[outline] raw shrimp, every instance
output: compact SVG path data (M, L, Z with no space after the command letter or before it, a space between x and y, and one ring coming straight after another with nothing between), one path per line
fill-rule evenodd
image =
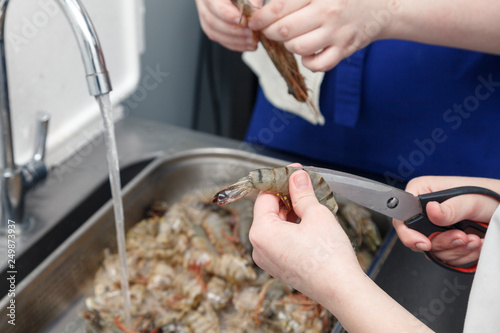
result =
M267 168L257 169L249 172L248 176L242 177L235 183L226 187L214 195L213 202L221 205L225 205L241 199L255 189L268 192L277 195L281 200L284 206L284 212L285 214L292 210L292 206L289 194L289 176L295 171L304 169L297 167L279 167L277 168ZM306 170L311 180L315 194L319 202L328 208L333 214L337 214L338 205L329 186L319 174ZM361 243L361 229L359 226L346 223L344 219L337 219L349 237L353 246L356 247Z
M308 104L316 119L322 119L322 117L308 95L308 89L304 79L300 72L294 55L286 49L284 43L268 39L264 34L259 31L253 31L254 39L260 41L268 54L274 65L285 81L288 88L288 93L292 95L298 102L306 103ZM253 13L253 7L249 0L232 0L232 3L242 11L242 24L246 25L248 20Z
M220 205L224 205L240 199L255 189L275 194L280 198L288 211L292 210L292 205L289 196L289 176L295 171L304 169L297 167L279 167L277 168L265 168L253 170L246 176L241 178L235 183L227 187L215 194L213 202ZM321 204L322 204L335 214L337 212L338 206L331 190L329 186L319 174L310 171L306 171L311 179L315 194Z

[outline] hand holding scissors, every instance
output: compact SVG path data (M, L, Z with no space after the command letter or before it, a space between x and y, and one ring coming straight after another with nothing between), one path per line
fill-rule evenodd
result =
M473 233L467 233L457 229L441 233L429 240L420 233L408 228L402 221L394 220L394 226L402 243L413 251L431 251L434 256L452 266L462 266L475 261L479 258L483 245L484 238ZM425 205L426 211L430 221L439 226L447 226L463 220L471 220L488 224L499 204L498 200L486 195L471 194L456 196L444 201L431 201ZM494 179L447 176L425 176L412 179L408 184L405 190L415 195L422 195L456 187L474 185L500 191L500 180Z
M404 221L408 228L415 230L432 240L443 232L455 229L468 233L473 233L483 238L487 228L487 224L464 220L448 226L440 226L431 222L427 213L427 203L434 201L440 203L452 198L468 194L478 194L487 196L500 201L500 194L483 187L470 186L458 187L436 192L429 193L416 196L408 192L371 180L346 173L325 169L310 167L304 168L321 174L334 193L394 219ZM475 272L475 265L468 267L456 267L439 259L430 252L426 252L427 257L436 263L446 268L463 272L470 273Z

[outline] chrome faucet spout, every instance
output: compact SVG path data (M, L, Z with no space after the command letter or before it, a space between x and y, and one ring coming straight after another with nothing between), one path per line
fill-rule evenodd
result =
M112 90L109 75L107 71L101 46L90 18L85 9L79 0L56 0L65 14L70 24L78 43L85 70L89 93L94 96L96 96L108 93Z
M25 193L37 183L45 178L47 170L44 160L48 121L48 114L42 114L38 116L38 132L35 144L35 151L31 160L26 165L18 166L15 162L13 147L13 141L6 60L5 43L5 19L9 0L0 0L0 233L9 232L9 220L16 222L16 231L23 230L28 225L24 210ZM97 96L108 93L112 90L110 79L105 63L102 49L93 25L85 9L79 0L55 0L63 11L72 29L78 44L83 62L86 75L86 79L90 95Z

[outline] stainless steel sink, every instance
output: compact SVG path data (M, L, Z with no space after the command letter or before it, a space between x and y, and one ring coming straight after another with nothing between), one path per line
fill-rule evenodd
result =
M21 281L49 255L53 251L59 246L74 232L84 223L101 207L111 198L109 182L105 178L103 183L95 182L96 187L91 189L88 193L82 194L77 205L71 209L69 206L67 212L62 214L60 218L53 223L39 220L33 227L21 235L17 235L15 242L15 259L16 281ZM153 160L152 156L121 167L120 173L121 181L123 187L131 180ZM9 289L6 283L9 270L7 259L0 263L0 297L3 297ZM6 236L0 238L0 253L7 253L8 240ZM54 209L54 207L43 206L46 210Z
M92 281L103 257L103 249L108 248L116 252L113 210L109 200L17 286L14 297L5 296L0 302L1 312L0 332L86 332L86 324L80 315L85 306L84 299L93 294ZM288 165L287 161L257 155L238 150L222 148L204 148L191 150L156 159L143 169L123 190L123 198L125 213L125 223L127 229L142 219L147 208L154 200L159 199L174 202L184 194L197 188L221 186L235 180L254 168ZM395 237L389 219L379 216L373 216L386 238L369 273L374 276L394 244ZM9 313L7 307L11 299L15 299L16 326L11 326L5 319Z

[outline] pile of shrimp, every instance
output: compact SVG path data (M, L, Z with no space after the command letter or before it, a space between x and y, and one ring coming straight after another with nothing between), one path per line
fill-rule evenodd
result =
M156 202L146 217L127 232L126 243L131 300L131 314L133 327L124 328L123 319L118 256L106 249L102 264L94 278L94 295L86 300L87 310L82 314L87 320L89 329L98 332L266 332L329 332L335 323L335 318L323 307L257 267L251 259L252 247L247 236L253 217L253 198L245 198L226 206L219 206L211 203L212 190L206 189L189 193L168 207L166 203ZM348 218L366 219L367 215L360 206L340 206L339 217L346 208ZM377 247L360 249L362 266L368 267Z

